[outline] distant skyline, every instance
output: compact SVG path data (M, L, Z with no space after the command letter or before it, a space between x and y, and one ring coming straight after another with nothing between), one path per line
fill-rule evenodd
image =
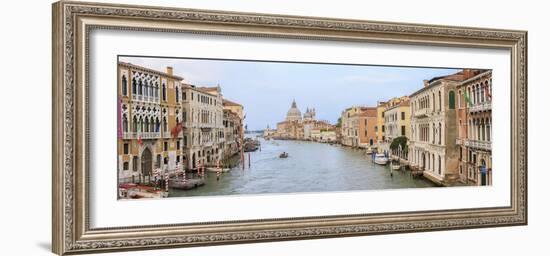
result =
M198 86L213 86L220 85L223 97L243 105L246 116L245 122L250 130L257 130L264 129L268 125L274 129L277 123L284 120L293 100L296 100L297 106L304 115L306 108L316 108L317 119L330 121L334 125L343 110L353 105L368 106L376 106L378 101L385 101L393 97L408 95L423 87L423 80L458 72L460 69L351 65L274 62L165 58L145 57L120 57L119 60L165 72L167 66L173 67L174 74L184 78L185 82Z

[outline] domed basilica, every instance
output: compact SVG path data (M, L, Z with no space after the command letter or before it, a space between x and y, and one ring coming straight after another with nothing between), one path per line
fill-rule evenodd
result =
M300 122L302 119L301 111L297 108L297 105L294 99L291 106L287 113L286 120L287 121L296 121Z

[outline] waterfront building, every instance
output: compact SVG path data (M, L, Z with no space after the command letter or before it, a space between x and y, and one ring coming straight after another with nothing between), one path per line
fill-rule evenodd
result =
M223 122L223 101L220 87L198 87L188 84L184 84L183 89L182 100L184 123L183 138L184 136L184 144L188 157L187 168L192 169L196 169L199 164L204 165L215 165L217 161L222 159L225 140L225 133Z
M312 121L316 120L316 112L315 108L306 108L306 111L303 116L303 120L306 121Z
M316 119L316 113L315 108L307 108L302 118L301 113L297 106L295 100L293 100L284 121L277 123L277 129L273 132L272 136L279 139L306 140L319 141L322 132L334 131L335 127L327 121L319 120ZM328 134L325 135L328 139Z
M487 70L464 70L470 73L471 78L460 83L457 87L457 102L458 109L457 122L459 127L456 142L459 152L459 175L461 181L468 184L483 185L492 185L492 106L491 102L492 82L492 72Z
M395 138L401 137L405 137L409 139L411 131L410 122L410 100L408 96L404 96L399 98L394 98L388 101L385 108L384 113L385 134L385 138L382 143L383 149L397 156L406 160L409 157L404 154L404 149L398 150L391 150L389 147Z
M361 111L361 107L357 106L353 106L344 110L341 115L342 134L341 140L341 144L346 146L355 147L359 147L359 116Z
M376 135L375 128L377 125L377 107L361 107L359 115L358 127L359 147L363 148L367 148L375 146L376 140Z
M244 124L244 118L245 120L244 111L244 107L240 104L227 99L223 99L223 109L229 110L237 114L237 116L241 119L241 123Z
M275 129L271 129L269 125L268 124L266 128L263 132L263 137L266 138L270 138L276 135L276 131Z
M318 139L316 141L322 142L325 143L332 143L337 142L337 134L335 130L320 130L320 134Z
M385 131L384 116L384 112L387 104L388 103L379 101L377 104L376 108L377 114L377 123L375 127L376 139L376 144L378 148L381 148L382 144L385 140Z
M196 169L199 164L213 166L227 154L234 153L239 146L235 144L235 133L242 133L242 117L243 109L241 105L233 102L228 103L223 100L220 86L210 87L198 87L187 82L181 77L173 74L173 68L167 67L165 72L155 70L128 63L118 62L118 96L119 100L118 141L118 170L120 182L148 182L152 180L153 170L158 169L170 172L175 170L177 165L182 169ZM234 110L234 114L224 113L227 104L227 109ZM229 135L231 140L225 140Z
M411 127L411 137L409 141L409 160L412 170L423 170L423 176L440 185L451 185L459 181L458 167L459 151L456 145L457 131L457 117L456 104L457 86L463 81L469 78L470 74L462 71L451 75L434 78L428 81L424 80L424 87L410 95Z
M182 146L183 137L180 132L182 116L182 108L179 102L183 78L173 74L173 69L169 67L163 72L123 62L118 62L118 75L117 92L119 101L118 108L118 174L120 182L144 182L152 180L153 169L172 170L178 164L182 163L186 156Z
M231 157L235 155L239 152L240 148L242 128L242 121L238 115L238 114L228 109L223 109L223 113L224 117L223 119L225 142L223 146L224 152L223 159L226 160Z

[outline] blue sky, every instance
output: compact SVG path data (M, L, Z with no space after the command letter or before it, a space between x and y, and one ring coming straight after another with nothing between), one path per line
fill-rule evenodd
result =
M128 62L165 72L166 66L173 66L174 74L183 77L189 83L201 86L213 86L220 84L224 98L240 103L245 107L247 129L257 130L265 128L269 124L273 129L278 121L283 121L293 99L297 102L298 108L304 113L307 107L316 108L317 118L321 120L326 120L334 124L344 109L353 105L370 106L375 106L377 101L384 101L394 97L408 95L423 87L423 79L430 79L436 76L446 75L459 71L455 69L396 67L323 64L289 63L219 60L207 60L164 58L132 57L120 57L121 61Z

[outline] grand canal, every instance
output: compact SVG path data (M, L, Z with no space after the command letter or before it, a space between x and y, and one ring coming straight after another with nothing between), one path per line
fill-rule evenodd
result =
M169 197L249 194L340 191L434 187L432 183L422 178L414 178L406 171L394 171L391 176L389 166L382 166L374 164L364 151L345 147L314 142L283 140L261 140L261 149L250 153L250 169L248 165L249 153L245 153L245 170L240 166L233 168L229 173L222 173L218 180L215 173L207 172L206 185L195 189L187 190L170 190ZM279 158L279 154L288 151L289 157L285 159Z

